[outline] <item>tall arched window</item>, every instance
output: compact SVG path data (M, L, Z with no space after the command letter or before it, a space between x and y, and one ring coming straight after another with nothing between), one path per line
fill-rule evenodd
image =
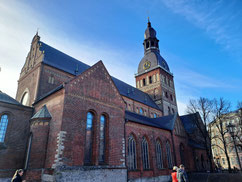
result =
M86 138L85 142L86 140L85 147L85 162L86 164L90 164L91 163L92 155L92 141L93 125L93 121L94 117L93 113L89 112L87 114L86 129Z
M127 165L129 170L133 170L137 169L136 158L136 143L134 138L133 135L130 135L128 139L128 152L127 161Z
M142 113L143 115L143 109L141 107L139 111L141 115Z
M149 154L148 147L148 143L145 137L143 137L141 145L142 149L142 155L143 169L148 169L150 168L149 161Z
M0 142L4 142L5 137L8 123L8 115L5 114L1 116L0 125Z
M168 168L172 168L173 166L172 158L171 151L170 143L167 141L166 144L166 150L168 162Z
M105 115L101 115L100 120L100 134L99 149L99 162L102 163L105 161L105 138L106 122L106 117Z
M157 140L156 143L156 153L157 167L158 169L162 169L163 167L162 152L162 150L160 142Z
M202 153L201 156L201 166L203 170L205 168L204 163L204 158Z
M184 164L185 166L185 161L184 152L184 148L183 144L180 144L180 152L181 164Z
M27 92L25 92L21 100L21 104L28 106L29 97L29 93Z

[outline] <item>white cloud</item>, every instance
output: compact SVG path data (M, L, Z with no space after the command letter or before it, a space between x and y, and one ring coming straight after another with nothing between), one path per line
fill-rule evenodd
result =
M187 104L183 102L179 101L177 101L178 109L178 111L179 115L183 115L188 114L186 112Z
M174 0L162 0L163 4L167 7L173 12L181 15L187 19L191 23L200 28L204 30L210 38L214 39L216 43L220 44L226 50L234 56L241 56L241 50L242 46L241 39L242 39L241 34L238 29L241 25L240 18L241 20L242 13L237 11L237 12L234 11L235 1L228 3L221 1L201 1L179 0L180 1Z
M133 67L123 60L132 60L135 56L135 60L139 60L131 50L126 52L112 49L113 48L100 42L96 43L90 42L80 43L75 41L75 39L68 36L60 30L56 30L49 21L41 21L48 19L38 15L29 7L16 1L1 1L0 6L0 21L1 25L0 34L5 36L0 36L0 52L1 56L0 65L1 69L0 76L0 90L8 94L13 97L15 97L17 88L17 81L22 67L30 47L31 41L38 27L40 31L41 40L75 58L87 64L92 65L102 59L110 74L134 86L134 70L136 70L136 66Z

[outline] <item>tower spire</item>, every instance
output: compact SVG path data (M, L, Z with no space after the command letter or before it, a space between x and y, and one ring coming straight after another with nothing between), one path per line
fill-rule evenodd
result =
M147 22L148 26L148 27L152 27L151 26L150 20L148 15L148 24Z

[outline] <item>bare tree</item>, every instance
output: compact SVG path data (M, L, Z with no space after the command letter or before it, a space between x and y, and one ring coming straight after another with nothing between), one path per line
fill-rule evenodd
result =
M238 101L237 105L237 109L236 113L237 111L237 116L239 120L237 124L236 125L237 128L235 133L236 145L237 146L241 148L242 150L242 101Z
M226 114L229 113L230 109L230 102L227 101L222 98L218 99L214 99L214 107L213 112L214 116L214 120L211 124L215 126L217 129L217 133L210 139L213 139L220 140L222 144L222 148L220 145L215 145L218 147L224 152L227 160L229 171L230 172L231 172L230 157L229 159L227 147L228 147L228 141L226 141L226 135L228 132L228 130L225 123L226 118Z
M209 161L210 171L213 171L213 167L212 163L213 159L211 147L211 142L210 137L207 126L211 118L211 116L213 109L213 101L206 98L200 97L199 99L195 100L191 100L190 99L189 104L187 107L187 113L191 114L192 113L197 113L197 111L200 115L203 123L202 124L198 121L200 120L194 120L194 122L202 135L204 143L204 144Z

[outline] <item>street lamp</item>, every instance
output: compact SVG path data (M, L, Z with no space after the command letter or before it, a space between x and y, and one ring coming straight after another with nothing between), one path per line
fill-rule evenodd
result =
M237 148L235 142L235 134L234 136L235 132L235 128L236 126L230 123L228 124L230 125L227 125L228 130L233 139L234 146L237 157L237 160L239 164L240 170L240 172L242 168L241 167L240 159L238 155Z

